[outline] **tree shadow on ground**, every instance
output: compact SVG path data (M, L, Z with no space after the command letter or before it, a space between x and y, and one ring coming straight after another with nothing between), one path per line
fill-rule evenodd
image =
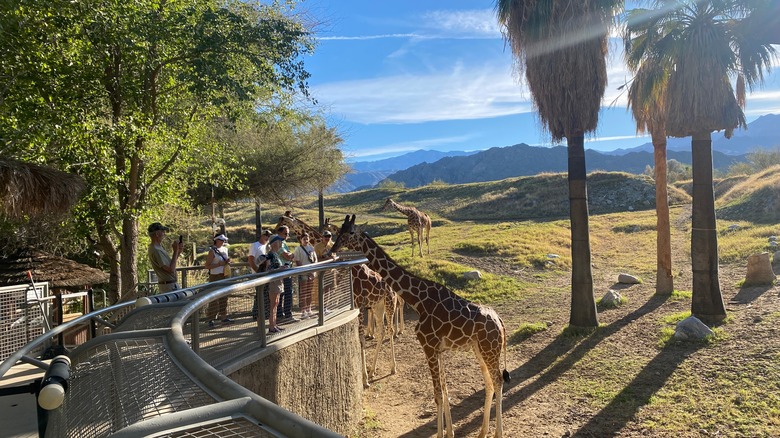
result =
M683 362L692 354L702 347L703 343L684 343L686 344L668 345L645 366L628 385L623 388L607 405L574 433L572 437L615 436L627 423L633 419L640 408L648 404L651 398L666 382L679 365Z
M539 375L537 379L514 393L504 398L502 407L504 412L517 405L559 378L562 374L569 370L591 350L604 340L613 335L628 325L657 309L666 302L668 297L653 295L644 305L607 326L598 329L584 339L563 334L559 335L541 351L521 366L510 372L512 379L509 383L504 385L504 392L518 386L523 382L534 376ZM453 418L460 418L469 414L474 404L481 405L484 400L485 393L483 389L464 399L460 404L452 406ZM477 432L481 426L483 415L481 414L457 428L457 435L466 435ZM432 420L407 433L400 436L400 438L410 438L420 436L420 433L431 428L436 428L435 414ZM571 351L566 357L561 358L567 351Z
M773 288L772 284L764 286L742 287L734 297L729 300L729 303L740 304L749 304L757 299L767 291Z

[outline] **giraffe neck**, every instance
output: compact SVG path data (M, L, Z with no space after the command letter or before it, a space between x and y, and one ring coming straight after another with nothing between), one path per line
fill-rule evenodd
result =
M296 218L287 217L285 222L288 227L298 236L300 236L304 233L308 233L311 237L321 238L321 234L314 228L310 226L301 220Z
M372 239L364 234L357 234L356 244L366 256L369 262L369 267L376 272L408 303L420 314L429 313L437 303L448 296L456 296L445 287L437 283L419 278L411 274L398 264Z
M402 205L398 204L391 200L391 204L395 209L408 217L415 215L414 209L411 207L406 207Z

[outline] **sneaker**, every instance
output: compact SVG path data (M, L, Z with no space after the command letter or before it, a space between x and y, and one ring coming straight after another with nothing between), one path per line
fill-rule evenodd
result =
M281 331L280 328L276 327L269 329L269 334L278 333Z
M215 325L213 320L210 320L208 323L208 327L211 328L213 328Z
M330 314L331 312L329 309L325 308L323 312L326 315Z
M234 321L234 320L227 317L222 320L223 323L233 323Z

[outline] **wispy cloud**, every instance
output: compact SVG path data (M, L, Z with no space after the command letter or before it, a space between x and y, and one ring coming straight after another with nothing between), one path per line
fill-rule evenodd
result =
M426 36L414 33L399 33L395 34L382 34L374 35L352 36L340 36L320 37L319 40L326 41L360 41L367 40L390 39L399 39L422 38L427 38Z
M505 64L467 68L457 63L448 72L440 73L388 76L380 78L330 83L312 87L312 93L318 100L329 103L334 112L349 121L363 124L382 123L420 123L433 121L479 119L523 113L532 111L532 105L525 96L529 96L514 80L509 66Z

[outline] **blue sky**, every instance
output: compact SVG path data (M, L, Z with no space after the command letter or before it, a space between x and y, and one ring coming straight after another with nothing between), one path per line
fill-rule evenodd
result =
M542 130L530 100L530 94L513 69L513 58L505 45L495 18L494 1L475 0L425 1L395 1L311 0L299 4L316 23L318 47L305 61L310 77L311 93L331 124L339 129L345 139L343 149L351 160L371 160L389 157L420 149L471 151L517 144L550 145L549 136ZM610 45L607 88L597 132L587 140L586 148L605 150L632 147L649 142L649 137L636 137L634 124L626 108L625 97L617 88L630 77L623 65L619 41L614 38ZM749 95L745 116L751 121L763 114L780 113L780 75L775 67L762 88Z

